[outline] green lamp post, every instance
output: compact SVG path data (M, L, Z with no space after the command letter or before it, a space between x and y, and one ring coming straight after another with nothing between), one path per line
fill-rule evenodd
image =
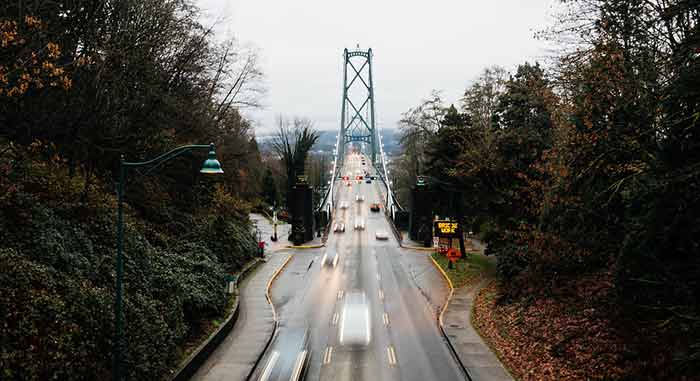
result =
M123 376L121 366L123 343L123 313L122 309L123 279L123 241L124 237L123 218L123 201L125 180L128 168L137 168L142 167L146 168L142 175L149 174L166 162L189 151L195 150L208 149L208 157L201 168L200 173L207 174L223 174L220 162L216 159L215 145L212 143L208 145L190 145L179 147L151 160L142 162L129 162L125 161L123 155L120 159L119 180L117 186L118 205L117 226L117 246L116 269L115 317L115 334L113 346L113 380L117 381L121 381Z

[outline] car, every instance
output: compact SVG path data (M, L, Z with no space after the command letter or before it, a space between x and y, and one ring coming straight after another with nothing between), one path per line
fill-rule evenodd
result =
M375 238L378 240L388 240L388 235L386 231L380 230L375 232Z
M379 203L372 203L370 206L370 210L373 212L379 212L381 208Z
M348 291L345 296L341 314L339 321L339 342L342 346L365 347L370 343L371 337L371 325L369 309L367 298L363 291Z
M357 194L355 198L355 199L357 202L361 202L365 200L364 195L358 194Z
M364 230L365 228L365 223L363 219L359 218L355 220L354 229L357 230Z
M336 223L334 226L333 231L336 232L345 232L345 224L343 223Z
M308 327L303 326L301 327L293 327L278 331L271 345L272 350L266 358L263 366L257 378L258 381L299 381L304 379L308 370L311 357L311 351L309 345L310 331Z
M340 208L343 209L347 209L348 207L348 206L347 202L344 201L340 203Z
M369 179L369 178L365 180L367 181L364 181L368 184L371 184L373 182Z
M321 260L321 267L335 267L339 259L339 255L338 255L337 251L327 251L323 256Z

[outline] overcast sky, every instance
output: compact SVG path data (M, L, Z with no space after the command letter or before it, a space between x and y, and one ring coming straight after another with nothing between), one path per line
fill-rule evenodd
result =
M196 0L207 16L203 22L210 25L215 19L224 20L217 27L218 37L234 35L243 43L251 43L259 49L267 90L263 110L244 112L255 121L257 134L273 131L277 115L309 117L320 130L338 129L341 103L343 48L354 48L358 43L362 49L373 48L373 70L377 119L380 127L395 127L402 113L429 95L432 89L442 90L446 101L457 102L466 87L487 66L500 65L511 71L524 61L542 60L547 55L545 42L536 40L532 35L550 24L555 0L424 0L420 1L366 0L343 1L327 0L276 1L268 0Z

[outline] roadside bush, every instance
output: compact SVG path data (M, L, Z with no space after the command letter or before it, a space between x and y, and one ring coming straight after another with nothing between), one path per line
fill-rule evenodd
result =
M116 204L113 195L103 192L96 185L90 200L80 202L84 179L70 176L61 162L47 164L35 159L23 149L15 147L16 157L0 157L0 245L0 351L0 378L10 380L58 379L89 380L109 378L114 330L114 316L116 232ZM180 359L183 345L199 329L202 321L218 318L223 314L227 301L224 278L227 271L236 271L255 254L255 245L244 210L237 210L237 218L224 218L209 210L191 219L196 221L191 234L175 236L166 228L143 220L127 206L125 216L124 277L124 301L125 331L124 367L129 379L163 379Z

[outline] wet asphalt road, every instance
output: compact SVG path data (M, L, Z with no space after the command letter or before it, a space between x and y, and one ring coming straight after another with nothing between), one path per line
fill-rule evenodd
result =
M447 294L447 289L436 270L426 265L425 254L408 253L399 247L382 212L370 212L369 203L380 202L380 196L375 184L367 184L363 182L352 181L350 186L339 180L338 206L344 200L349 208L336 210L336 222L346 223L345 233L331 233L325 248L297 251L291 262L274 284L271 294L279 319L278 335L283 338L286 333L305 326L309 327L311 356L306 380L459 380L465 378L444 341L436 322L437 313ZM371 326L371 342L364 348L349 348L340 344L338 319L342 312L344 296L349 291L363 291L368 301ZM355 177L356 171L365 168L371 171L370 161L363 167L360 156L351 154L346 159L343 173ZM324 252L333 250L341 254L336 268L319 266ZM272 343L260 365L256 377L262 372L271 352L285 350ZM390 238L385 241L375 240L377 230L384 230ZM354 221L359 218L365 221L365 230L354 230ZM357 194L364 195L365 201L354 201Z

